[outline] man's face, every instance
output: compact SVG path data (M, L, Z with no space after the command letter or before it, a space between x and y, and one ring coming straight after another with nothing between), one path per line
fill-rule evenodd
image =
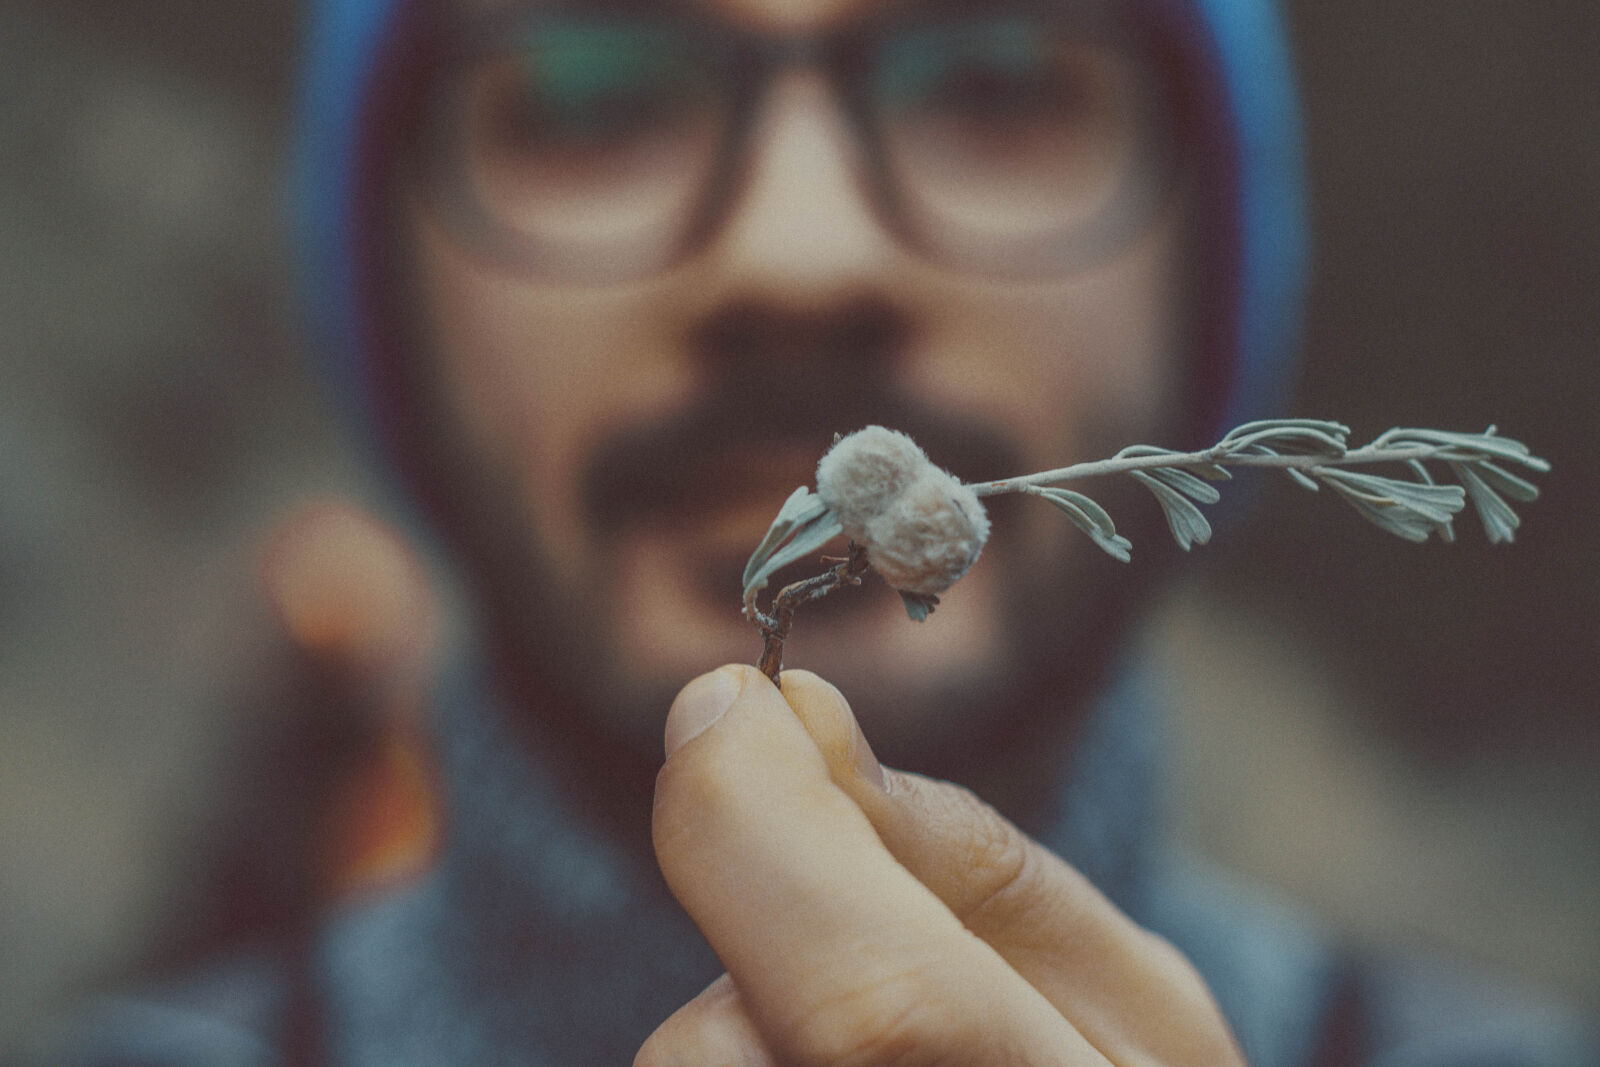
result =
M972 480L1061 466L1159 435L1170 419L1187 325L1182 197L1168 194L1127 240L1092 261L1016 279L907 232L906 214L968 211L961 225L1012 227L1019 235L1060 225L1059 208L1036 187L1080 174L1073 150L1090 155L1081 180L1122 167L1115 126L1137 113L1116 98L1133 84L1132 60L1094 43L1038 53L1063 68L1023 74L1056 95L1043 102L1002 84L1002 114L981 100L950 117L883 119L879 134L919 160L917 207L886 208L871 181L883 168L841 106L839 79L806 62L774 66L761 88L722 208L692 251L665 267L628 280L575 280L510 265L467 239L423 192L406 200L431 413L478 469L454 519L498 528L491 559L477 561L478 581L527 627L519 655L582 694L589 712L626 735L655 738L671 692L696 672L758 656L760 637L740 612L739 570L785 497L812 474L832 436L875 422L910 431L936 463ZM876 581L799 612L785 663L817 670L847 692L876 742L892 751L907 738L953 736L987 709L982 694L1015 695L1027 639L1083 620L1113 564L1049 508L1022 505L999 514L991 546L925 624L909 623L898 598ZM667 132L607 162L608 145L584 142L578 162L533 158L549 131L506 133L503 112L532 67L503 66L478 77L464 94L468 152L490 173L481 186L555 240L646 225L698 174L699 142L716 140L719 119L654 115ZM856 0L715 0L708 13L745 34L819 34L868 22L879 13ZM949 50L964 31L912 37L924 50L955 73L928 100L990 75L993 58ZM1000 167L1035 168L984 201L965 206L966 186ZM1038 148L1039 131L1014 117L1023 105L1040 112L1028 122L1072 121L1071 137ZM861 75L901 87L906 74ZM646 256L654 237L641 237L631 254ZM582 168L616 166L603 182ZM970 158L976 177L953 170Z

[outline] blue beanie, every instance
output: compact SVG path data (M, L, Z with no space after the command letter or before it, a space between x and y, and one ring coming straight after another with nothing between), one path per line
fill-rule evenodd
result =
M1156 0L1162 16L1175 21L1199 85L1186 87L1199 139L1197 157L1203 211L1200 339L1191 405L1199 410L1198 439L1250 418L1281 414L1295 358L1308 254L1302 148L1288 46L1274 0ZM425 5L417 0L316 0L304 64L294 191L303 299L342 398L373 429L383 431L384 353L393 343L392 305L384 303L375 190L396 149L393 82L406 19Z

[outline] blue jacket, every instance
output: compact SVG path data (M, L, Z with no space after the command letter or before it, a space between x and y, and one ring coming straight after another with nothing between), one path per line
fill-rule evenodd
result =
M450 826L447 842L427 873L381 892L362 893L327 911L304 944L261 943L129 996L101 999L75 1029L67 1067L263 1067L324 1062L344 1067L627 1064L651 1030L720 973L720 965L643 856L622 849L591 829L553 786L547 772L467 675L442 690L433 727ZM1158 837L1160 707L1142 674L1131 670L1101 698L1063 780L1042 840L1069 860L1137 921L1177 944L1204 974L1253 1067L1577 1067L1600 1064L1595 1035L1570 1017L1434 960L1346 955L1305 913L1168 848Z

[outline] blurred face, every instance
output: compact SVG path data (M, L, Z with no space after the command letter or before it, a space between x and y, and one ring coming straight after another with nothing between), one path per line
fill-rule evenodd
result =
M1059 466L1161 436L1186 344L1185 211L1166 167L1149 69L1104 12L1068 14L1068 6L962 11L844 0L715 0L705 7L506 14L490 4L485 34L441 80L427 178L409 191L404 215L418 295L425 406L458 462L438 489L475 547L478 582L523 661L607 728L654 746L670 694L697 671L758 656L761 640L740 612L739 571L785 497L812 474L831 437L874 422L909 431L936 462L971 480ZM786 660L838 683L882 747L948 738L1017 695L1040 634L1070 635L1087 624L1116 567L1048 507L1005 506L986 554L925 624L909 623L898 598L879 582L799 613Z

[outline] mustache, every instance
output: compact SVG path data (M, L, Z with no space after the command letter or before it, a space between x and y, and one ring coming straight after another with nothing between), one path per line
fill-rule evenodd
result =
M610 534L640 523L672 523L689 519L734 497L773 486L772 456L809 454L819 460L837 435L875 423L910 434L935 463L967 482L999 478L1022 469L1021 452L1007 434L988 420L922 403L896 390L886 375L854 373L843 369L825 375L813 366L812 373L720 374L695 401L657 418L622 428L602 440L585 465L581 483L585 518L591 529Z

